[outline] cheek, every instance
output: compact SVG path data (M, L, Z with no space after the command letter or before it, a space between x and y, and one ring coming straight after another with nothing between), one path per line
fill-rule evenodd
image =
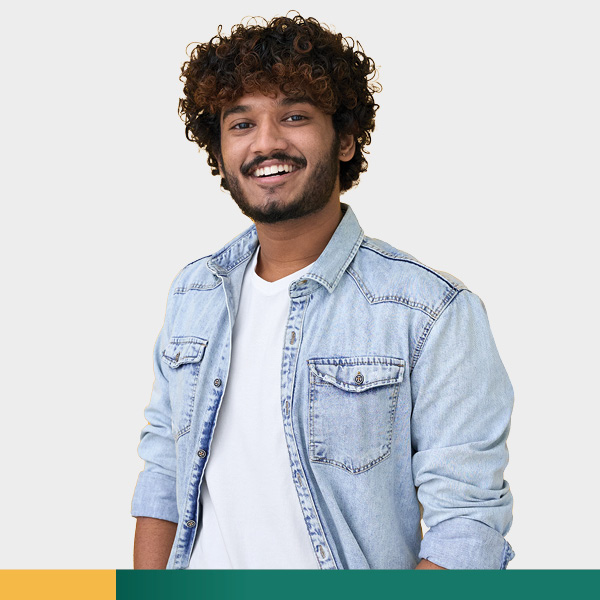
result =
M231 162L231 158L235 153L235 147L227 137L221 136L220 144L221 160L228 164Z

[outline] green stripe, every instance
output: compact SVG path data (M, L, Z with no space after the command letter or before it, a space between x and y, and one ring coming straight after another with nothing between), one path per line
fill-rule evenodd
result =
M386 600L409 600L420 600L425 597L443 600L501 600L512 600L516 598L541 599L556 598L571 600L600 599L600 570L523 570L489 571L316 571L272 570L205 570L175 571L133 571L117 570L117 600L141 599L206 600L343 600L380 598Z

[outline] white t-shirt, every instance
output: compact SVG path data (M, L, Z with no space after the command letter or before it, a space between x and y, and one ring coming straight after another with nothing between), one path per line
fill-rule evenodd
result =
M202 519L190 560L189 568L204 569L318 569L319 565L306 526L293 480L284 433L281 400L281 369L285 330L289 308L289 285L312 265L274 282L266 282L255 273L258 249L245 270L238 311L232 334L232 350L230 370L226 389L219 412L201 489Z

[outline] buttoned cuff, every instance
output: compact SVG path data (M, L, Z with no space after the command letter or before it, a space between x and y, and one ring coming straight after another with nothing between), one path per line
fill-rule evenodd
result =
M515 554L510 545L498 531L478 521L465 518L453 518L441 522L429 529L424 536L419 554L419 558L428 560L447 569L466 569L487 570L504 569Z
M146 471L142 471L139 475L132 502L131 514L135 517L148 517L165 520L177 523L179 519L176 500L176 484L175 479L163 474Z

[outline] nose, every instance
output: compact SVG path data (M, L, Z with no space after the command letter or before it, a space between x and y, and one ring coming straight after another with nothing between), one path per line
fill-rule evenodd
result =
M273 152L286 150L288 146L288 142L285 137L283 130L275 120L271 119L262 119L256 126L250 150L257 155L268 155Z

